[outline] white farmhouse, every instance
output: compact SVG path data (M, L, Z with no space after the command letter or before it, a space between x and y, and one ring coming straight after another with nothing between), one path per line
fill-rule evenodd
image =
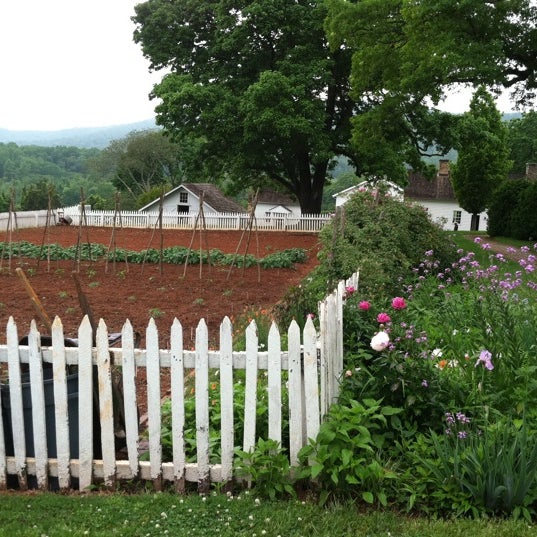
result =
M267 190L259 192L254 213L257 221L267 224L270 223L283 223L300 219L302 215L299 203L288 195L278 192Z
M472 215L460 207L457 201L451 184L448 160L440 160L438 173L432 180L425 178L422 174L410 171L408 177L409 183L404 189L388 180L384 182L388 195L400 200L421 205L429 214L432 220L438 223L446 230L455 229L467 231L471 229ZM366 189L375 189L375 183L364 181L359 184L346 189L334 195L336 202L336 209L344 204L353 193ZM478 231L487 231L487 218L486 213L480 213L478 220Z
M410 172L409 177L409 183L405 190L405 201L418 203L427 210L432 220L441 224L444 229L455 229L467 231L471 230L472 215L460 207L454 193L450 178L449 160L440 160L438 173L431 181L418 173ZM484 211L478 217L475 231L487 231L487 215Z
M190 215L200 213L200 201L203 197L203 213L245 213L244 208L234 201L224 196L224 195L216 185L209 183L183 183L165 194L163 198L163 213L167 214ZM159 213L160 198L158 198L138 210L139 212L154 213Z

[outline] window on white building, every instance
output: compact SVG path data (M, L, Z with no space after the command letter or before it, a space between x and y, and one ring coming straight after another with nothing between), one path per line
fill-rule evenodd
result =
M455 224L460 224L461 222L462 215L462 211L458 210L454 210L453 212L453 216L452 223Z

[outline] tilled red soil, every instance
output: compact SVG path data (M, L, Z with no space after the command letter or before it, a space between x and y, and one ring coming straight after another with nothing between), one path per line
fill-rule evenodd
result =
M318 235L308 233L276 232L207 231L202 234L198 231L170 230L136 229L86 228L55 226L47 229L40 228L15 230L10 233L0 232L0 241L11 242L26 241L39 245L57 244L64 246L91 243L137 251L152 248L175 246L192 247L196 251L215 249L240 256L248 253L260 258L272 253L295 247L307 249L308 260L290 269L230 268L226 266L188 265L175 265L108 263L102 261L53 261L13 258L0 260L0 344L5 343L6 325L10 316L14 318L21 336L27 332L32 319L36 319L41 333L46 333L46 327L40 320L16 269L21 266L49 318L60 316L66 337L76 337L83 314L76 288L75 276L79 282L96 320L104 319L110 333L119 332L127 318L142 337L142 343L149 318L154 317L159 329L160 347L167 348L170 327L175 317L182 323L186 347L193 343L196 326L202 317L207 322L211 340L216 341L220 324L224 316L237 316L250 308L268 310L282 298L288 288L299 283L317 264Z

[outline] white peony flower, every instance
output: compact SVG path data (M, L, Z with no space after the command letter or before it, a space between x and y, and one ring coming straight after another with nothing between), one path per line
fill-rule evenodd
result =
M372 339L370 344L371 348L377 351L382 351L389 345L390 339L387 333L383 331L379 331Z

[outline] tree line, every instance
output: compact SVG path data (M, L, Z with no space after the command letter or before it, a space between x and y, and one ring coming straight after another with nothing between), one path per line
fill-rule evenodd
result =
M116 192L120 194L122 209L137 209L159 196L162 191L167 191L185 181L191 181L184 159L193 149L185 148L172 141L160 130L134 131L122 139L114 140L104 150L73 147L18 146L14 143L0 144L0 212L8 211L12 198L16 210L47 209L50 196L53 208L76 205L84 194L85 201L97 209L114 209ZM537 113L532 111L502 122L490 96L481 89L474 99L473 109L460 117L460 135L465 144L460 160L466 159L479 170L491 168L494 174L487 175L501 181L507 173L503 165L508 164L510 176L523 177L528 162L537 162ZM460 201L469 212L482 212L483 197L489 198L486 183L479 173L468 174L468 166L453 166L453 178ZM323 192L321 210L332 211L335 204L332 195L364 179L342 157L334 160L333 169L327 179ZM229 177L225 176L216 178L216 182L227 193L233 197L233 188L229 188ZM465 204L464 184L469 192ZM497 131L496 137L490 134L493 130ZM210 176L203 181L213 181ZM472 194L474 188L479 196ZM494 190L494 180L490 190Z

